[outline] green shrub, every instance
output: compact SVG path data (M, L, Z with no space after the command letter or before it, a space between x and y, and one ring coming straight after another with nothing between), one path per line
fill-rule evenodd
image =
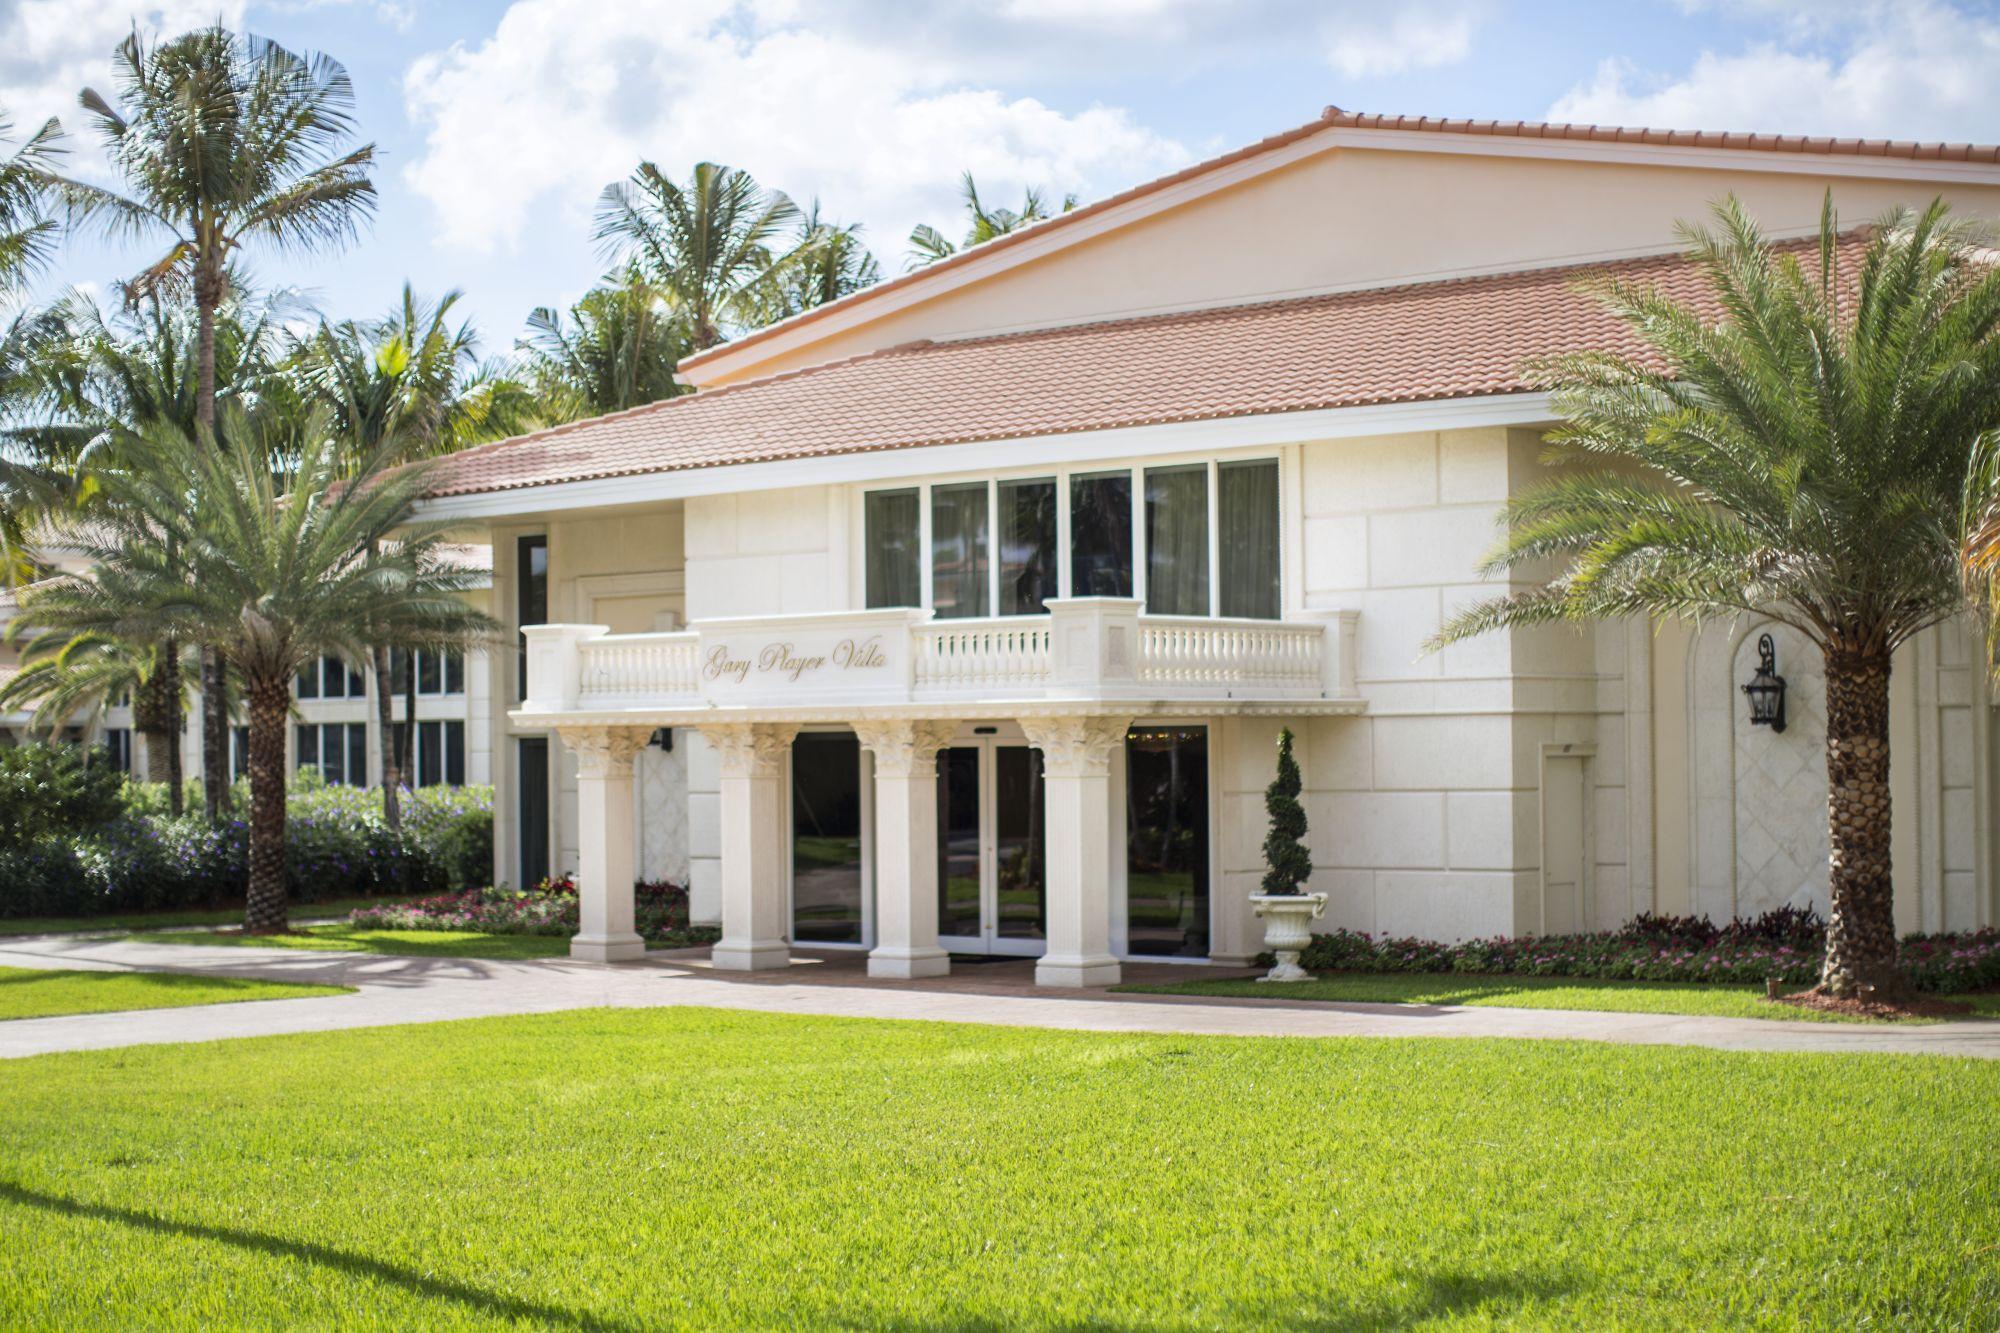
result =
M199 815L165 816L164 787L132 783L110 818L81 835L49 836L0 850L0 917L51 915L82 916L111 912L216 906L241 902L247 886L247 829L240 817L211 828ZM398 893L441 893L454 888L483 886L490 878L491 788L432 788L405 795L406 818L401 835L391 833L381 819L380 792L324 784L310 771L294 784L288 798L286 866L290 898L299 903ZM247 793L239 783L237 812L247 811Z
M82 833L109 823L121 813L124 775L100 757L92 763L92 753L76 745L35 743L0 749L0 848L19 849L49 838Z

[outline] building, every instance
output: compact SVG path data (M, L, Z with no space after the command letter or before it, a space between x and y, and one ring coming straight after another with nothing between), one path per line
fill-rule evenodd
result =
M1428 654L1423 644L1455 608L1506 586L1476 571L1504 501L1537 479L1550 407L1521 371L1536 354L1632 342L1574 281L1599 269L1699 298L1673 228L1732 191L1777 236L1815 234L1825 193L1856 224L1942 193L1969 215L2000 218L2000 148L1387 118L1330 110L1319 119L704 352L682 366L698 394L465 452L445 465L429 509L491 535L495 602L522 632L519 653L495 663L496 876L516 883L575 868L586 904L578 956L631 958L634 876L688 882L696 918L721 922L718 967L778 967L795 944L867 950L876 975L936 975L959 953L1033 954L1049 984L1107 984L1130 956L1247 960L1262 940L1251 910L1277 729L1299 733L1317 887L1336 927L1447 939L1607 926L1644 910L1737 916L1826 898L1820 664L1788 630L1758 622L1510 632ZM1972 630L1953 625L1909 646L1894 678L1899 913L1906 928L1963 928L1995 920L1994 729ZM1791 728L1752 727L1740 691L1767 631L1790 687Z
M416 732L405 786L487 784L491 778L490 654L466 654L418 654L414 669ZM329 783L359 786L379 785L381 769L374 677L365 665L328 657L300 672L294 686L295 714L287 736L287 771L314 769ZM103 748L115 766L141 779L165 780L166 758L150 753L150 738L135 727L129 698L72 718L59 730L62 739ZM189 779L201 775L200 693L190 672L188 704L180 741L182 772ZM19 652L6 637L19 613L19 595L0 588L0 686L19 670ZM47 738L46 729L35 724L32 706L0 709L0 747ZM448 558L488 578L469 594L484 607L490 596L491 552L485 545L459 544L447 548ZM53 540L38 545L37 554L51 569L72 571L85 567L77 553ZM402 653L394 655L390 678L399 684L391 709L399 737L409 715ZM229 761L233 778L247 773L247 725L232 725Z

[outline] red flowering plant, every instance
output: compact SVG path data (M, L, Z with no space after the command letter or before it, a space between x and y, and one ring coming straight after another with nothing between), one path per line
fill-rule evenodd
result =
M580 922L577 888L572 875L544 879L529 889L488 888L357 910L349 915L350 924L380 928L472 931L494 934L574 935ZM719 934L712 928L691 925L686 890L664 881L635 883L635 929L648 943L662 947L677 947L712 942Z

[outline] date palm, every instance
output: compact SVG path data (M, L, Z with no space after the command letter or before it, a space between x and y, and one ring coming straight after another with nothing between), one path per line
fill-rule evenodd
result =
M767 288L791 251L778 249L800 212L782 192L764 190L747 172L714 163L698 163L685 184L673 181L652 162L641 162L628 180L607 185L599 198L595 237L617 263L635 265L660 292L684 327L690 350L700 351L724 341L732 330L756 325L768 299Z
M1717 229L1683 228L1690 256L1713 289L1721 315L1712 321L1654 290L1602 283L1598 295L1629 326L1647 354L1576 353L1538 367L1563 422L1550 443L1572 466L1507 505L1507 533L1486 568L1554 574L1461 614L1443 629L1441 643L1504 627L1640 616L1690 619L1750 612L1794 627L1821 650L1826 674L1830 912L1821 987L1832 996L1898 992L1890 859L1889 682L1893 653L1916 634L1966 612L1958 577L1959 529L1976 442L2000 423L2000 283L1976 233L1952 221L1942 203L1885 217L1862 245L1839 237L1829 198L1816 248L1774 247L1732 199L1716 206Z
M322 411L301 422L258 418L231 406L212 443L160 426L147 433L101 480L110 500L106 518L76 533L90 568L35 585L22 610L47 632L135 641L181 640L209 647L240 678L249 709L250 873L245 929L270 933L287 927L284 843L286 808L285 740L295 672L324 655L363 656L373 633L438 651L472 649L491 637L495 623L464 600L473 576L442 558L443 526L412 521L413 505L429 483L428 466L348 468Z
M134 729L149 737L147 779L168 785L170 815L182 814L182 772L178 736L186 705L186 666L179 646L171 641L161 644L125 641L96 634L72 635L58 631L32 632L22 647L22 669L0 689L0 706L34 703L31 725L55 735L77 714L98 714L126 699L132 704Z
M633 264L609 274L565 313L551 308L537 308L527 319L527 334L518 345L545 420L563 422L622 410L688 392L674 377L679 360L690 350L683 325L674 316L669 296Z
M101 222L112 234L143 242L165 239L166 249L127 285L134 299L186 292L197 311L196 433L213 435L216 410L215 315L232 287L232 267L240 251L257 244L282 252L312 252L347 243L373 208L373 145L352 146L354 93L343 66L322 54L298 55L272 42L215 27L200 29L148 46L135 31L117 48L115 100L87 87L79 97L123 182L125 193L72 186L66 196L77 215ZM219 815L226 790L227 723L221 667L211 658L203 666L204 803L211 820Z
M57 193L69 184L56 174L56 164L64 148L60 123L52 118L18 143L8 155L0 158L0 296L16 292L22 280L42 267L52 253L60 225L51 206ZM12 142L12 121L0 111L0 144Z

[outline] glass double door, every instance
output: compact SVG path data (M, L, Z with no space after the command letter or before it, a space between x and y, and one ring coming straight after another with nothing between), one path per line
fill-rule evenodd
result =
M940 945L953 952L1040 956L1046 949L1045 801L1041 752L1019 742L983 738L941 751L937 764Z

